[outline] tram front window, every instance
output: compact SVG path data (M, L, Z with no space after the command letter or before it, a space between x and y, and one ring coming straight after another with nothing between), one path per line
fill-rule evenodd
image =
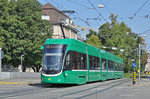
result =
M43 66L42 69L43 73L48 74L56 74L60 73L60 72L62 68L63 57L66 49L66 46L64 45L59 45L61 44L57 45L53 44L51 45L45 45L44 54L43 62Z

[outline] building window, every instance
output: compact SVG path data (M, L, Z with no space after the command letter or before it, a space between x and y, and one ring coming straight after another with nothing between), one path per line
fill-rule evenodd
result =
M43 14L45 15L42 15L42 20L50 20L50 16L46 15L48 14Z
M50 32L54 33L54 27L52 26L51 25Z

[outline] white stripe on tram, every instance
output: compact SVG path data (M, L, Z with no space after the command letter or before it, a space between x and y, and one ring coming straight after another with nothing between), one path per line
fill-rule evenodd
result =
M62 54L60 53L47 53L44 55L49 56L62 56Z
M88 71L86 70L71 70L74 71Z

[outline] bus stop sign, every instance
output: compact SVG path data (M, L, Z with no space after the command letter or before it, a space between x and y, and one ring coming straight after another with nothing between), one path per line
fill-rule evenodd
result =
M136 63L133 63L132 66L134 69L136 67Z

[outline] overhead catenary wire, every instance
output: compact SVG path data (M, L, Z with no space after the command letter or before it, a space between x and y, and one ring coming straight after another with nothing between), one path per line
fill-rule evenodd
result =
M150 28L148 29L142 33L139 33L139 35L142 35L148 33L149 30L150 32Z
M143 18L147 19L150 18L150 15L148 14L144 15L138 16L134 16L134 18ZM127 19L131 20L133 18L130 16L128 17L119 17L116 19L122 19L120 20Z
M80 3L76 2L72 0L67 0L67 1L77 5L79 5L85 8L90 9L94 9L92 8L91 8Z
M144 5L140 6L140 8L135 12L131 18L132 19L136 16L138 12L142 9L149 0L147 0L142 4Z
M53 0L50 0L58 6L59 9L59 7L62 8L64 7L58 4L58 3ZM45 1L51 3L47 0L45 0Z
M107 21L102 15L95 7L90 0L88 0L88 1L93 8L102 18L106 23Z
M102 0L99 1L105 6L103 7L107 9L106 10L110 13L108 14L112 14L112 12L107 8L107 4L106 6Z

